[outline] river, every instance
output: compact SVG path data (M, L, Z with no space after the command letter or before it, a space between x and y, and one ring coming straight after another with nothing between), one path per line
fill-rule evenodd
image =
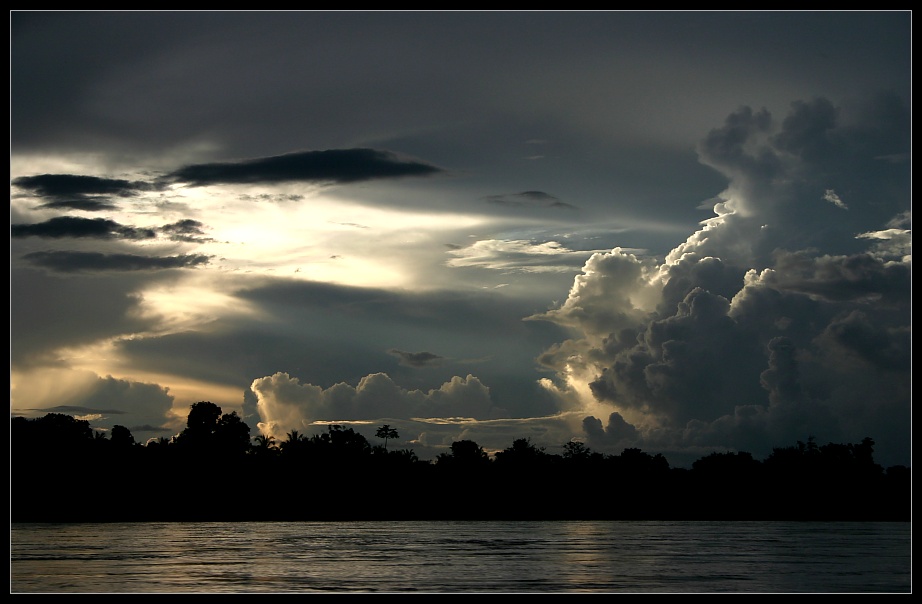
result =
M839 522L715 522L593 521L397 522L357 522L131 523L11 524L11 593L614 593L911 593L911 523Z

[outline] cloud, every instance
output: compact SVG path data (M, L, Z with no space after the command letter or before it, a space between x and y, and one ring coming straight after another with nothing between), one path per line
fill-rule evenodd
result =
M856 234L856 238L872 240L872 244L868 252L883 259L901 258L905 260L911 259L912 240L911 211L907 211L899 215L885 225L888 228Z
M759 282L780 290L807 295L816 300L864 303L869 303L884 307L907 308L911 300L911 265L902 262L892 263L883 261L877 256L869 254L858 254L847 256L814 256L804 251L792 252L778 251L774 266L762 272L758 278Z
M593 250L571 250L556 241L549 241L541 243L523 240L507 240L485 239L464 247L453 246L446 252L453 257L446 262L447 266L457 268L477 267L508 272L525 272L530 273L553 272L572 272L578 270L588 256L597 252Z
M580 383L588 384L591 395L583 404L604 404L618 414L608 428L644 449L688 452L727 447L767 455L773 447L815 436L818 440L857 442L867 435L876 438L884 460L904 458L910 438L911 230L910 198L901 173L883 174L875 196L854 195L843 229L826 213L831 204L816 204L824 181L854 183L853 165L873 163L874 122L839 123L841 112L823 99L792 105L792 114L778 125L767 111L738 110L700 146L702 160L729 176L729 184L714 207L715 215L660 263L616 249L590 257L562 305L529 318L554 322L573 330L575 337L548 348L538 360L555 371L561 392L579 393ZM587 439L600 446L611 441L594 413L582 426ZM870 249L860 249L862 240L874 243ZM900 122L903 112L889 113Z
M360 229L369 229L370 227L366 225L358 224L360 223L344 222L335 222L331 221L331 224L336 224L341 226L345 226Z
M620 413L614 412L609 415L608 424L603 427L602 421L590 415L583 419L583 430L586 436L586 443L589 448L599 451L620 451L633 446L639 442L640 434L634 426L626 422Z
M341 381L326 389L309 383L303 383L286 373L279 372L253 381L250 389L256 394L260 432L281 438L292 429L302 431L316 423L335 423L339 421L374 420L382 417L403 419L420 418L443 418L460 417L486 420L495 411L488 388L476 377L470 374L465 377L454 376L438 388L427 391L402 389L385 373L371 374L361 378L355 387Z
M515 415L553 413L553 399L535 384L534 354L564 333L551 323L524 323L519 319L534 308L532 300L505 296L492 291L413 291L344 286L295 278L239 276L223 281L222 294L180 285L187 281L211 281L207 270L167 273L118 274L118 280L150 278L158 284L135 286L134 304L121 312L145 323L133 328L109 321L102 337L138 333L140 337L118 337L109 355L127 366L143 367L152 374L181 376L180 380L223 385L238 392L248 389L254 378L282 371L325 389L340 382L354 385L364 376L386 370L390 378L404 389L427 391L438 388L455 373L432 365L422 370L383 355L381 342L393 342L400 351L435 353L470 372L490 388L491 397ZM19 340L62 328L52 320L41 321L46 314L59 314L63 300L42 300L41 306L17 299L19 311L39 314L31 322L15 328ZM115 277L106 272L93 278L109 286ZM69 331L79 329L83 322L72 319L63 326ZM95 320L94 306L79 311ZM75 287L69 281L88 281L60 278L64 286ZM77 303L89 294L78 291ZM161 304L168 306L170 313L161 312ZM486 350L492 358L483 363ZM228 404L238 404L233 396Z
M68 415L73 415L77 416L84 415L120 415L126 412L115 409L98 409L91 407L85 407L78 405L59 405L56 407L48 407L40 409L27 409L24 411L40 411L43 413L64 413Z
M117 209L117 205L104 200L93 198L77 198L72 199L53 201L47 202L39 205L38 208L49 209L77 210L91 212L105 211Z
M410 176L429 176L442 172L440 168L420 162L402 158L391 152L372 149L359 148L297 152L276 156L229 162L188 165L167 175L165 180L186 183L192 186L205 186L219 184L262 184L292 182L342 183L352 183L376 179L386 179Z
M582 268L582 273L576 277L566 301L557 308L529 317L530 320L547 320L571 328L575 328L587 334L601 332L606 334L638 326L652 309L653 302L660 298L656 284L650 283L652 271L656 268L654 261L641 258L618 247L608 252L597 252L592 254Z
M846 205L835 192L835 191L831 189L827 189L823 195L823 199L843 209L848 209Z
M156 232L152 229L138 228L122 225L112 220L100 218L91 219L76 217L65 216L52 218L44 222L32 224L11 224L11 238L22 238L31 236L47 238L80 238L113 239L117 238L133 240L151 239L156 237Z
M89 372L58 370L51 373L27 374L25 379L18 381L14 389L17 400L46 401L52 403L47 406L11 407L11 412L32 417L39 417L49 413L62 413L89 420L96 429L109 429L115 424L125 425L132 431L150 431L152 426L165 426L153 429L167 435L176 429L165 427L169 420L174 398L167 389L155 384L109 376L101 377Z
M911 184L907 168L883 165L874 158L884 152L908 152L911 140L902 130L910 132L910 109L904 102L885 94L844 111L823 98L792 103L789 115L778 125L769 111L743 107L729 116L722 127L713 129L699 146L699 160L730 179L714 208L716 216L672 253L677 258L689 248L700 254L724 258L730 252L738 261L767 267L776 248L792 249L814 247L833 254L861 252L862 247L853 235L868 230L868 225L881 225L908 209ZM827 192L832 190L838 200L846 194L851 201L847 213L840 212L841 207L829 201Z
M408 352L395 349L389 349L387 353L399 358L401 365L409 367L423 367L440 365L446 358L429 352Z
M506 206L519 207L535 207L576 209L576 206L564 202L554 196L541 191L525 191L521 193L493 195L482 198L489 203Z
M151 183L73 174L43 174L39 175L18 177L11 181L13 185L28 191L33 195L50 199L38 207L45 208L64 208L88 211L99 211L112 209L117 207L108 201L108 197L128 198L156 188Z
M203 223L190 219L184 219L173 223L162 226L159 230L168 236L171 240L187 242L208 242L214 239L204 237Z
M279 203L290 202L298 202L304 200L305 196L300 194L286 193L280 193L274 194L266 193L254 194L256 195L246 194L239 195L239 199L246 201L263 201Z
M106 254L94 252L60 251L41 251L26 254L23 258L39 266L66 273L85 271L144 271L183 268L191 268L207 264L210 260L210 256L193 254L163 257L128 254Z

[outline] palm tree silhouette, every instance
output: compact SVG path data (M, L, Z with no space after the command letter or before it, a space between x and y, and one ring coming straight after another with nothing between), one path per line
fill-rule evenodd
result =
M387 449L387 442L389 438L395 438L399 437L397 430L390 427L390 425L385 424L378 428L375 435L379 438L383 438L385 442L384 444L385 452Z
M257 434L254 438L256 442L253 448L257 453L264 454L271 452L275 447L275 438L270 435Z

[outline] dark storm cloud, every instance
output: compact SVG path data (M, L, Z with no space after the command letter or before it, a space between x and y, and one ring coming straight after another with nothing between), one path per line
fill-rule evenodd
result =
M489 203L504 206L517 207L543 207L575 209L573 205L562 201L557 197L541 191L525 191L520 193L491 195L482 198Z
M615 401L627 408L646 409L683 424L693 419L713 420L730 411L742 400L767 402L766 395L759 385L757 376L764 367L764 355L728 316L729 300L696 287L679 305L674 316L651 322L635 338L620 341L633 344L618 351L601 376L590 384L593 393L601 400ZM601 356L614 352L610 347Z
M47 238L86 238L107 239L120 238L134 240L152 239L156 237L155 231L151 229L129 227L108 219L99 218L91 219L76 217L65 216L52 218L42 223L28 224L11 224L11 237L20 238L32 236Z
M182 255L165 257L136 255L132 254L107 254L91 252L65 251L43 251L26 254L24 258L36 265L51 269L56 271L68 273L86 271L143 271L185 268L191 268L207 264L211 257L204 255Z
M446 358L426 351L420 352L409 352L396 349L389 349L387 353L399 358L401 365L412 367L422 367L435 366L441 364Z
M906 372L911 371L911 333L908 325L898 328L882 325L871 314L856 309L845 316L832 321L826 328L820 339L826 339L835 344L842 350L860 359L869 366L879 370Z
M14 368L25 370L39 362L51 363L55 367L60 361L56 350L60 347L79 347L133 333L145 333L155 329L159 319L143 313L143 301L136 293L152 283L152 279L167 278L170 273L131 272L98 274L92 279L81 279L49 271L18 267L11 269L10 309L11 349L11 364Z
M64 174L44 174L32 176L17 177L11 181L14 186L30 192L32 195L49 199L37 207L55 209L75 209L85 211L102 211L116 208L115 204L108 201L108 197L130 198L142 192L153 190L154 186L146 182L104 178L84 175Z
M412 176L429 176L443 171L439 168L413 160L401 158L392 152L373 149L359 148L296 152L277 156L238 161L191 165L183 167L167 175L168 180L187 183L193 186L204 186L216 184L260 184L290 182L351 183L377 179L385 179Z
M588 446L600 450L617 450L632 446L640 439L640 433L634 426L626 422L620 413L614 412L610 414L608 424L603 427L601 420L591 416L584 418L582 425L584 431L588 438Z
M39 175L19 177L13 180L12 184L20 188L28 190L38 196L56 198L93 196L100 195L123 197L130 197L138 193L152 190L154 185L144 182L105 178L84 175L62 174L43 174Z
M541 317L579 328L589 337L566 341L548 350L540 360L562 371L587 363L596 376L588 383L597 400L609 402L629 416L657 417L657 429L643 429L642 447L662 450L722 446L768 454L771 446L811 436L832 441L874 437L888 461L906 456L911 397L911 249L910 170L876 160L884 147L898 152L908 145L907 107L884 95L862 108L840 108L824 99L793 103L788 117L777 123L769 112L740 108L700 144L701 160L727 176L730 183L715 205L716 216L667 256L667 262L656 269L619 250L590 259L565 304ZM655 282L660 295L654 312L639 315L630 294ZM600 420L590 416L583 429L592 442L605 443ZM848 193L847 209L828 200L829 191Z
M501 112L504 122L538 120L545 126L562 110L595 136L621 124L688 142L721 116L727 99L804 95L803 89L832 88L836 94L895 85L909 96L906 73L911 73L911 17L908 12L686 12L432 12L354 13L304 11L212 12L90 12L14 11L11 15L11 114L11 145L16 152L48 145L93 149L104 143L118 147L168 149L178 141L198 141L218 134L238 158L254 145L287 150L307 139L324 148L377 135L431 128L435 124L458 123L467 129L477 117ZM548 137L543 127L515 140ZM664 68L638 69L643 60ZM571 94L581 89L579 103Z
M44 209L52 209L77 210L91 212L96 212L116 209L117 205L101 199L84 198L82 199L73 199L49 202L41 204L36 207Z
M700 160L726 176L731 184L722 196L726 204L716 204L736 214L728 219L740 227L707 234L712 247L726 247L731 237L741 237L745 222L750 221L745 247L756 255L751 259L764 266L771 264L771 256L777 248L790 249L816 248L825 253L854 254L865 247L855 236L871 228L877 228L909 208L911 195L911 174L905 165L879 161L881 155L908 153L911 147L911 105L891 94L880 94L854 105L837 106L824 97L791 103L787 116L779 123L769 111L742 107L726 118L724 125L711 131L698 148Z
M170 240L188 242L203 242L212 241L212 239L204 237L203 223L190 219L184 219L173 223L162 226L159 230L168 236Z
M780 252L776 252L776 263L772 272L765 275L764 283L793 292L797 292L828 300L857 300L864 299L879 306L907 307L911 300L911 267L904 264L882 263L880 259L869 254L858 254L840 257L825 256L816 258L805 252Z

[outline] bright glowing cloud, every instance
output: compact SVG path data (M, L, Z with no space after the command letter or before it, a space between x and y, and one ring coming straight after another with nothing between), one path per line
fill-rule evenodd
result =
M438 388L427 391L401 389L387 374L380 373L364 376L355 387L344 383L338 383L326 389L310 384L301 384L299 380L283 372L254 380L251 388L257 398L257 406L260 417L259 428L262 433L282 439L292 430L302 431L316 423L336 423L347 420L370 420L383 417L408 419L416 417L428 418L453 417L487 418L495 411L488 388L472 375L464 377L456 376Z

